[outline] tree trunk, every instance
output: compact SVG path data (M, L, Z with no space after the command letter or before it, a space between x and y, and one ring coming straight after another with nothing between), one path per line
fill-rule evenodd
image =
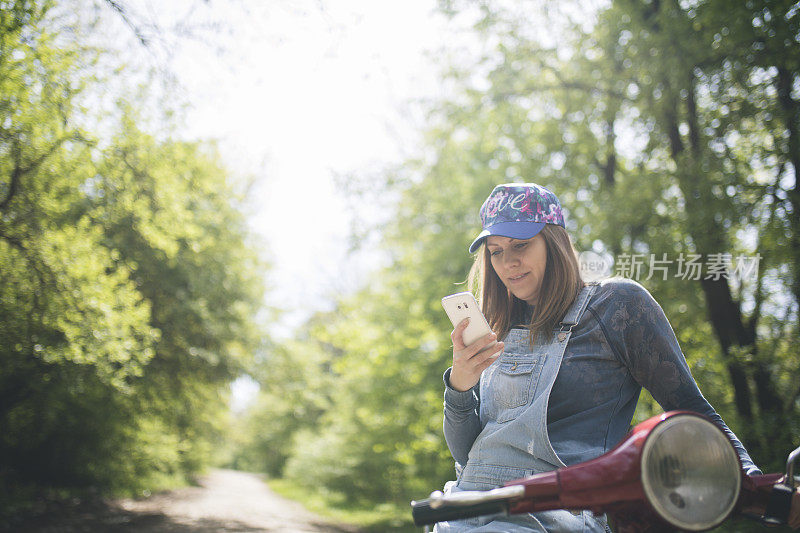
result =
M778 75L776 79L778 98L788 136L788 159L791 164L794 175L794 186L786 192L790 203L793 216L788 217L791 225L790 246L792 253L793 261L791 262L793 271L792 292L796 303L800 306L800 184L798 184L798 169L800 169L800 105L791 95L795 77L794 73L785 67L778 67Z

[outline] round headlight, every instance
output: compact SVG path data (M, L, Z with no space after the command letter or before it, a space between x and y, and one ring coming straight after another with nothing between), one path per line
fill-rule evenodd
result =
M737 454L730 441L720 428L705 418L689 414L671 416L652 430L643 447L641 471L644 491L651 505L662 518L677 528L692 531L701 531L715 527L727 518L737 502L741 485L741 469Z

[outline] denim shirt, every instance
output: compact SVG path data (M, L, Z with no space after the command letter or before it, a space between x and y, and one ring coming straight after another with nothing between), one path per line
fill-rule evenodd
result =
M601 283L590 297L586 309L573 329L550 393L546 411L546 427L552 447L561 463L569 465L595 458L613 448L628 432L641 388L645 387L664 410L690 410L711 418L731 439L747 474L760 473L742 445L703 396L693 378L674 333L661 307L641 285L631 280L613 279ZM487 423L486 415L482 417L480 384L462 393L449 387L449 369L445 372L444 435L459 474L481 445L482 433ZM512 426L525 430L525 423ZM512 330L509 335L519 335L519 330ZM527 436L518 435L523 442ZM561 466L554 463L549 469Z

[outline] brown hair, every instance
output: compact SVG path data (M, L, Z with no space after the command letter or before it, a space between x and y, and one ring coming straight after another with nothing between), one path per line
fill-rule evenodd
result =
M580 276L580 271L576 255L569 236L565 229L557 225L547 224L540 232L546 244L547 261L538 302L534 307L529 328L531 332L531 341L542 335L548 335L565 315L584 283ZM481 251L477 253L470 272L469 285L470 290L477 290L479 302L492 330L497 333L498 338L503 338L513 326L512 321L524 315L526 303L511 294L499 278L491 264L490 253L484 241Z

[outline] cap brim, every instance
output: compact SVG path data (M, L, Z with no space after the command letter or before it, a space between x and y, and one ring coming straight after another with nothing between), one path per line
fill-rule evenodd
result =
M519 239L529 239L537 235L543 229L546 224L545 222L500 222L482 231L469 247L469 253L474 253L478 248L486 237L493 235Z

